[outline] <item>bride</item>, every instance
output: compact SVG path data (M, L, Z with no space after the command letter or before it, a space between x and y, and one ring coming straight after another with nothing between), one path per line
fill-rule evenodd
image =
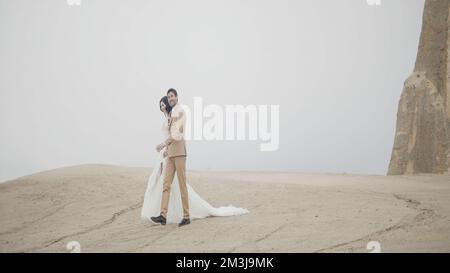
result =
M150 218L153 216L159 215L163 189L164 173L164 169L167 158L164 157L165 147L157 156L157 161L149 178L147 187L141 212L141 219L147 221L147 220L153 223ZM214 207L200 197L187 182L188 197L189 201L189 213L191 219L198 219L213 216L229 216L249 213L248 209L234 207L233 205L218 207ZM183 216L183 212L179 184L176 175L172 183L166 222L169 223L177 223ZM171 108L166 95L160 101L159 106L164 115L164 121L161 129L163 133L163 141L170 135L168 123Z

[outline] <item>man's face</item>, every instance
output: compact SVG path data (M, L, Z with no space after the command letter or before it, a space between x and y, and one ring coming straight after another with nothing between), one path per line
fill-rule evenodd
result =
M169 103L171 107L175 106L177 104L178 100L177 96L172 92L169 92L167 96L168 98Z

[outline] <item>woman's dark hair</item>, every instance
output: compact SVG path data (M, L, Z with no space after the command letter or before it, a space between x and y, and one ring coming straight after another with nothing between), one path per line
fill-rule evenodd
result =
M163 102L164 103L166 107L166 111L169 113L171 112L172 108L169 103L168 98L169 97L165 96L161 98L159 102L159 108L161 108L161 102Z

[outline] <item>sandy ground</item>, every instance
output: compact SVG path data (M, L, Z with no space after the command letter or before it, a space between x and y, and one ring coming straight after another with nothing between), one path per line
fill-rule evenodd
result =
M370 176L345 174L220 172L188 172L188 182L206 200L216 207L231 204L249 209L250 214L228 217L212 217L192 221L191 225L179 228L176 224L162 226L140 221L140 209L151 168L135 168L106 165L81 165L42 172L0 184L0 252L69 252L66 248L68 241L79 241L82 252L370 252L366 247L369 241L379 241L382 252L450 252L450 177L433 175L405 176Z

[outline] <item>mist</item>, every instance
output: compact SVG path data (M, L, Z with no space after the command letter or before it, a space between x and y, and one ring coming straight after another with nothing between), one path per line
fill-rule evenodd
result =
M234 171L318 172L371 174L384 175L387 170L394 138L397 107L404 80L412 73L418 45L424 0L404 0L382 1L380 6L369 6L365 0L341 0L299 1L277 0L227 1L195 0L191 1L105 0L82 0L80 6L68 5L66 1L0 0L0 182L40 171L80 164L108 164L151 168L156 159L155 146L162 141L161 126L164 118L158 107L159 100L170 87L179 91L179 102L193 108L194 98L201 97L204 105L257 105L279 105L279 142L276 150L260 151L261 140L188 140L187 170Z

